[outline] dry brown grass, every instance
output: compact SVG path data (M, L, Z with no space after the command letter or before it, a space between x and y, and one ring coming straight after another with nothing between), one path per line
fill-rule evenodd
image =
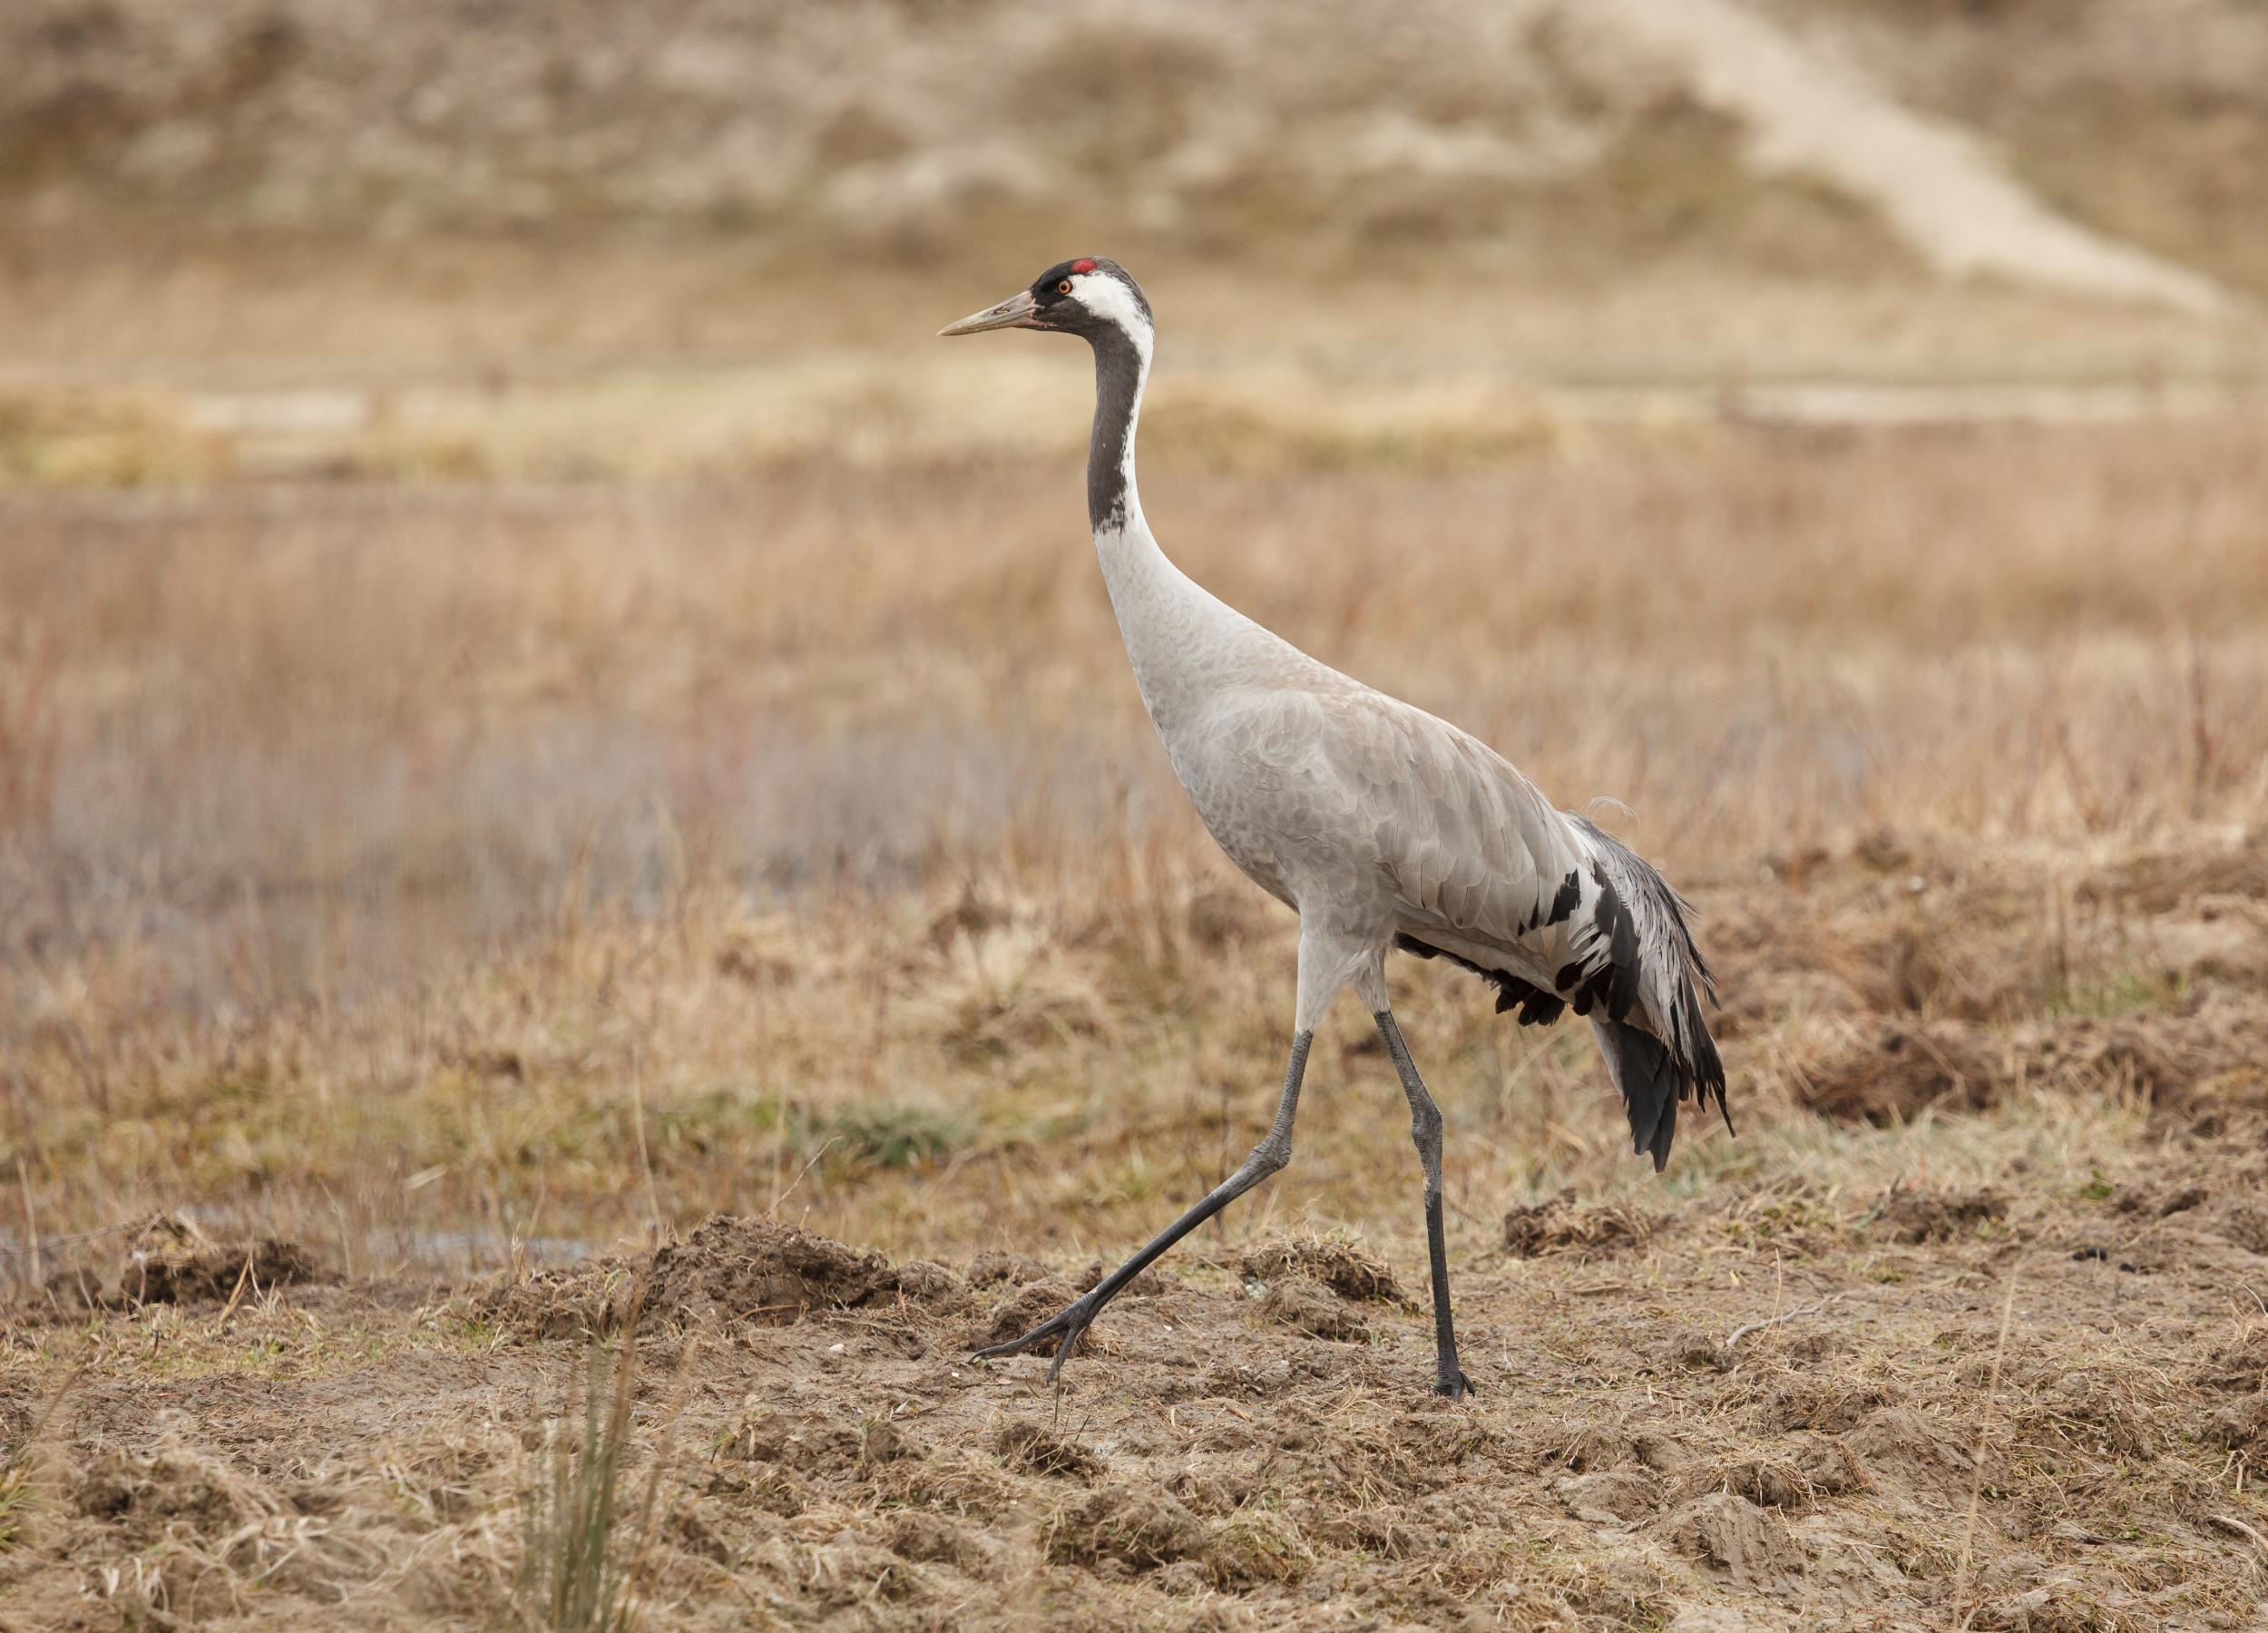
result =
M1404 1022L1449 1109L1452 1237L1478 1354L1545 1392L1492 1391L1469 1432L1385 1400L1422 1371L1422 1315L1339 1286L1415 1286L1413 1174L1390 1080L1364 1028L1327 1028L1293 1169L1138 1291L1073 1368L1132 1403L1030 1434L1019 1372L952 1372L976 1336L1053 1303L1232 1164L1256 1135L1283 1043L1294 925L1214 856L1140 718L1059 461L763 469L706 484L242 485L8 499L0 568L0 1081L20 1309L0 1351L9 1510L29 1590L61 1605L86 1559L96 1598L146 1616L252 1617L269 1600L474 1623L510 1609L517 1437L538 1433L564 1360L636 1269L684 1276L677 1319L728 1332L696 1387L684 1442L720 1450L663 1503L640 1612L667 1627L726 1594L764 1616L947 1620L1026 1573L1075 1620L1134 1590L1148 1614L1264 1616L1329 1579L1378 1613L1601 1626L1693 1602L1847 1608L1861 1558L1892 1560L1901 1603L1999 1616L2207 1614L2242 1595L2252 1394L2226 1384L2227 1314L2204 1282L2268 1243L2242 1198L2268 1094L2261 1062L2268 674L2259 425L2244 418L2087 428L1599 433L1550 451L1444 467L1264 436L1265 460L1164 439L1148 500L1168 544L1200 578L1332 660L1481 728L1568 804L1598 794L1694 895L1723 975L1741 1139L1696 1129L1663 1188L1629 1163L1585 1038L1515 1032L1453 971L1397 970ZM2068 1268L2077 1313L2033 1310L2033 1348L2083 1371L2012 1370L2000 1413L1933 1360L1999 1307L1999 1248L2020 1240ZM163 1305L118 1225L157 1214L202 1270ZM2096 1354L2133 1277L2157 1288L2146 1352ZM1692 1397L1662 1430L1581 1435L1654 1389ZM1987 1524L1964 1590L1941 1520L1977 1489ZM2165 1538L2092 1563L2048 1515ZM666 1403L640 1398L622 1477L647 1480ZM112 1484L73 1484L19 1442L34 1424ZM637 1337L646 1377L677 1370L669 1320ZM1435 1471L1464 1467L1492 1506L1466 1516ZM447 1305L435 1276L494 1277L505 1292ZM524 1272L588 1245L620 1256L591 1271ZM218 1439L155 1413L186 1388ZM750 1220L650 1249L714 1211Z
M326 1223L366 1263L373 1226L582 1235L631 1225L629 1079L640 1079L665 1217L766 1206L824 1151L790 1205L892 1246L983 1239L1077 1194L1138 1218L1233 1154L1277 1045L1290 926L1216 860L1149 738L1067 497L1023 469L789 470L708 487L428 491L299 488L11 503L0 580L0 722L26 749L0 815L6 1041L25 1205L48 1234L201 1202ZM2195 1001L2163 973L2249 968L2196 904L2256 885L2234 842L2268 796L2268 564L2250 530L2263 503L2259 426L2240 421L2118 428L1777 434L1723 430L1668 449L1632 439L1458 474L1357 467L1241 475L1174 458L1150 481L1158 527L1198 576L1329 660L1481 729L1566 804L1612 795L1623 826L1713 909L1712 943L1811 989L1733 983L1728 1031L1754 1031L1806 1101L1897 1111L2044 1059L2182 1089L2210 1072L2139 1031L2085 1044L1955 1039L1979 1068L1858 1090L1869 1015L1937 1027L1912 1058L1942 1062L1949 1027L2004 1028L2075 1006ZM1055 1139L1096 1137L1097 1158L1031 1195L976 1179ZM1580 1072L1579 1055L1460 1022L1457 1046L1529 1076ZM2142 891L2146 931L2121 906L2175 856L2207 870ZM1420 1001L1462 1010L1458 985L1417 974ZM1823 893L1810 875L1846 854L1863 865ZM901 1193L899 1176L941 1171L967 1180ZM1088 1076L1103 1061L1145 1087L1107 1090Z

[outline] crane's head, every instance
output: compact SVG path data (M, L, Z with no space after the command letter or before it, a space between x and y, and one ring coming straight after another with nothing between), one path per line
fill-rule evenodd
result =
M1031 287L993 306L946 327L939 334L949 337L1006 328L1027 328L1079 334L1093 341L1110 337L1112 330L1122 333L1147 359L1153 325L1149 303L1130 275L1111 259L1084 257L1062 262L1042 273Z

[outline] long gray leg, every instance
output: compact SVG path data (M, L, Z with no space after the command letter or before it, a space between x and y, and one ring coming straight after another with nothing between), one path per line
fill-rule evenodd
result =
M1079 1336L1113 1296L1176 1243L1232 1201L1287 1165L1291 1156L1291 1139L1300 1090L1313 1035L1310 1029L1295 1034L1280 1100L1268 1132L1236 1171L1125 1263L1068 1307L1018 1338L975 1352L980 1358L1016 1354L1054 1337L1061 1338L1047 1376L1054 1383Z
M1374 1018L1404 1090L1412 1115L1412 1134L1424 1173L1424 1202L1437 1351L1436 1393L1455 1400L1473 1392L1473 1386L1460 1368L1452 1315L1443 1218L1442 1176L1442 1117L1419 1075L1391 1011L1381 1009Z

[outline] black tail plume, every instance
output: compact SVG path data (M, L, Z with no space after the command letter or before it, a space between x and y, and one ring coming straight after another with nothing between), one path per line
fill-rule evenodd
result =
M1594 1020L1594 1031L1612 1080L1625 1101L1632 1133L1634 1153L1651 1156L1657 1173L1664 1169L1674 1142L1679 1102L1687 1088L1687 1075L1666 1043L1636 1028L1609 1020Z

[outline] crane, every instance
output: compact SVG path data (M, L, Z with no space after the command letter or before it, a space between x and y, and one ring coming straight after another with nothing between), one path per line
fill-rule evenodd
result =
M1422 1176L1439 1394L1461 1399L1474 1387L1460 1366L1452 1319L1442 1212L1442 1120L1393 1015L1383 966L1390 951L1448 959L1495 985L1498 1012L1516 1009L1520 1024L1550 1024L1568 1009L1589 1018L1610 1079L1626 1106L1635 1150L1666 1165L1683 1100L1725 1111L1725 1074L1701 1007L1715 987L1677 895L1649 865L1584 816L1556 809L1517 769L1471 734L1327 668L1207 592L1167 559L1144 519L1135 481L1135 430L1155 347L1153 311L1139 285L1116 261L1085 256L1051 267L1026 289L940 330L946 337L1021 328L1083 337L1095 357L1096 403L1086 472L1093 543L1144 705L1205 826L1237 867L1299 915L1296 994L1290 1056L1271 1127L1238 1169L1119 1266L1054 1316L979 1356L1008 1356L1057 1341L1048 1380L1055 1384L1074 1345L1110 1299L1176 1242L1288 1163L1301 1086L1315 1025L1339 991L1351 987L1370 1011L1405 1093Z

